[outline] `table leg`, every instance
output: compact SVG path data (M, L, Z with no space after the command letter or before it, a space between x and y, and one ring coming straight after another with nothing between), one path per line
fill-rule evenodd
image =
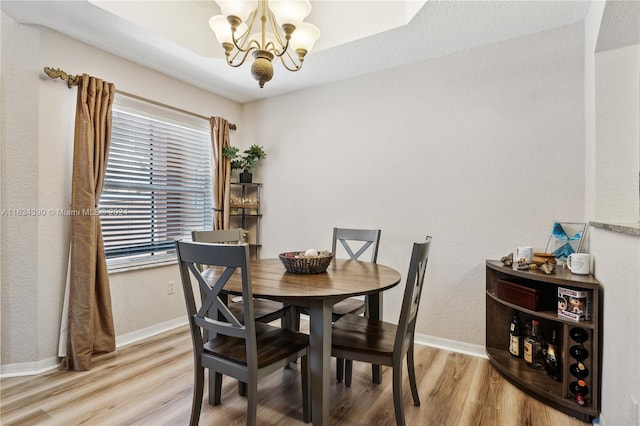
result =
M383 297L381 292L372 294L367 297L369 306L368 307L369 318L376 320L382 320L382 310L383 304L382 297ZM377 384L381 384L381 374L382 374L380 365L372 364L372 377L373 383Z
M327 298L312 301L309 306L310 322L310 331L309 335L310 345L310 358L312 405L312 419L313 425L329 425L330 384L331 335L332 321L332 301Z

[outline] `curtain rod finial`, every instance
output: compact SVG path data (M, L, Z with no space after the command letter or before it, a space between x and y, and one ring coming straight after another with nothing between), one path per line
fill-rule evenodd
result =
M59 78L67 82L69 88L76 85L80 82L80 76L70 75L63 71L58 68L54 69L49 67L44 67L44 71L51 79Z

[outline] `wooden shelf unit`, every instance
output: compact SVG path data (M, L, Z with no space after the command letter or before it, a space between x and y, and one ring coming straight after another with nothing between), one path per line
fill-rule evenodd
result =
M559 266L553 274L547 275L539 271L521 271L503 266L501 262L489 259L486 263L486 350L490 361L500 374L523 391L550 406L588 423L599 415L600 401L600 365L601 343L600 332L602 322L600 296L600 287L596 279L590 275L573 275L567 269ZM578 290L590 290L592 294L592 320L578 322L558 316L557 311L534 311L501 299L497 295L497 280L514 281L523 284L553 286L555 295L558 287L566 287ZM549 339L555 329L559 348L561 380L557 381L548 376L544 370L534 370L528 367L523 359L512 357L508 350L509 334L509 326L514 311L518 312L521 328L525 332L524 324L534 319L540 322L539 328L544 339ZM578 344L570 338L570 330L575 327L579 327L587 331L589 337L583 344L590 354L583 362L589 370L589 375L584 379L589 389L584 406L579 405L569 389L569 384L578 379L573 377L569 371L569 366L576 361L569 353L570 346Z
M237 211L237 213L230 213L231 227L239 227L249 232L249 236L248 241L252 256L254 256L257 260L260 256L260 251L262 246L261 231L261 222L263 216L261 212L262 204L261 196L263 183L250 183L230 182L231 196L229 197L234 198L238 197L243 198L252 197L257 199L258 203L257 207L230 207L231 211Z

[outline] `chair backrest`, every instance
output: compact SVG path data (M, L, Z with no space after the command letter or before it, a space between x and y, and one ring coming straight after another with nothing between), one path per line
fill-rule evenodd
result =
M370 248L371 255L370 262L377 263L378 248L381 234L381 230L377 229L358 229L334 228L333 232L332 253L336 256L337 244L338 240L352 260L359 260L360 256ZM363 244L354 252L354 248L359 243Z
M257 358L252 291L249 264L249 246L245 244L239 245L204 243L176 241L176 248L194 349L194 354L198 360L203 350L203 333L211 335L225 335L244 339L246 344L248 366L257 366ZM238 268L242 278L243 308L244 321L241 321L232 314L220 297L225 285ZM192 275L196 279L201 295L201 307L197 308L191 279ZM205 265L218 268L210 270L210 281L206 281L197 265Z
M394 345L394 355L399 355L405 353L407 347L414 339L416 320L421 297L429 254L430 246L432 238L428 235L424 242L415 242L413 246L404 295Z
M236 229L215 230L203 231L192 231L192 239L194 242L213 243L241 243L243 240L243 228L238 228Z

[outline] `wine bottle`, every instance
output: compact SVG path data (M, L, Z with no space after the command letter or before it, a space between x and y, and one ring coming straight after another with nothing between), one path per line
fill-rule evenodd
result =
M579 327L575 327L570 330L569 334L572 339L577 343L581 343L585 342L588 338L588 332L584 329Z
M588 351L582 344L578 344L570 347L569 352L572 357L579 361L581 361L585 360L588 356Z
M524 358L528 366L534 369L544 369L544 356L542 352L542 341L540 336L538 333L538 326L539 322L536 320L532 320L531 334L527 336L524 342Z
M575 377L578 379L583 379L587 377L589 373L589 371L587 367L580 360L579 362L571 364L569 368L570 373Z
M577 380L579 381L574 381L569 384L569 390L575 395L576 401L579 405L585 405L585 396L588 394L589 390L584 380Z
M522 357L522 353L523 339L520 330L517 311L514 310L512 320L510 324L509 343L509 351L511 355L518 358Z
M545 368L548 375L555 380L560 381L561 377L560 359L558 356L558 346L556 338L556 332L554 329L552 332L552 337L551 341L546 344L545 359Z

